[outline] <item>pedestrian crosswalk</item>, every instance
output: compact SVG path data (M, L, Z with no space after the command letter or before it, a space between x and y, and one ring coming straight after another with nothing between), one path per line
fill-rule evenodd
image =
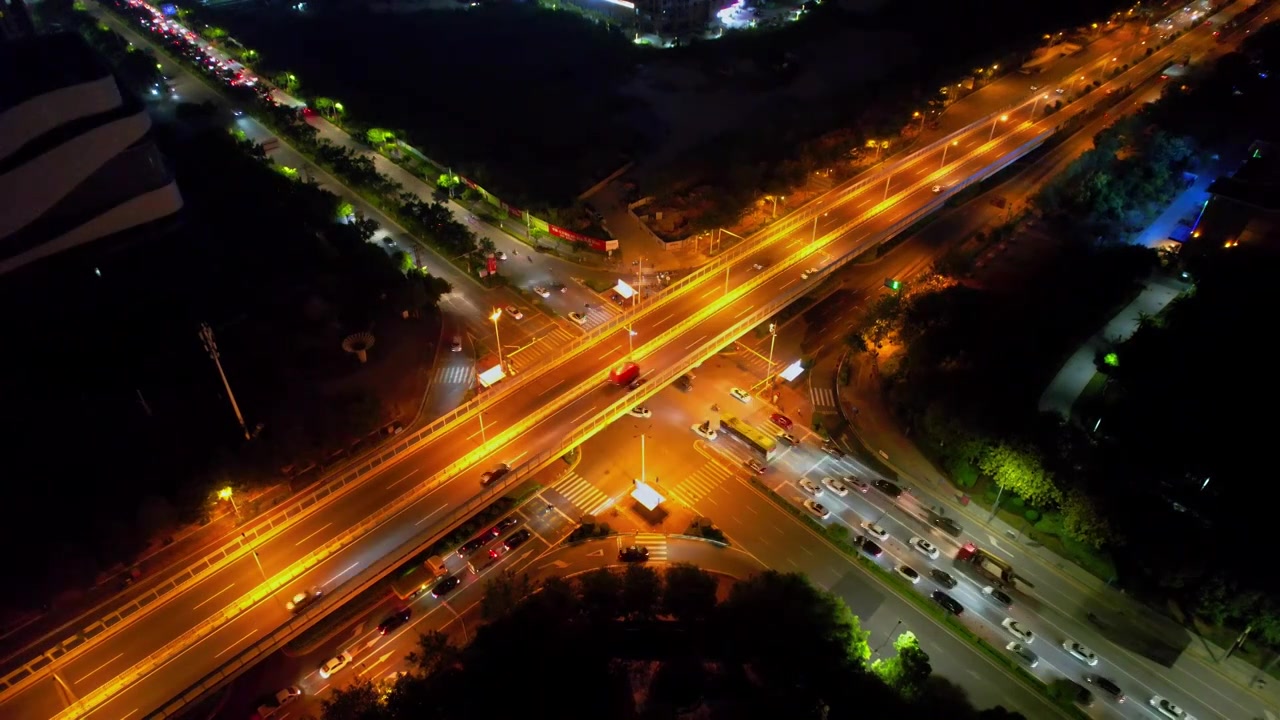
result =
M669 492L673 499L689 507L695 506L697 502L708 495L725 480L733 476L733 472L719 463L707 462L695 470L687 477L676 485L670 487Z
M509 353L506 357L509 367L516 372L533 367L542 359L548 356L556 354L565 344L576 337L573 332L559 324L547 325L543 330L535 334L524 347Z
M444 366L437 369L433 378L433 382L437 384L470 384L474 378L474 369L471 363L457 364Z
M590 515L595 515L607 508L611 501L608 496L575 472L571 471L551 487L562 496L576 509L583 514Z
M579 311L586 316L586 322L581 326L585 328L590 328L605 322L621 311L612 306L602 303L592 303L589 308L585 308Z
M634 537L634 544L647 548L649 552L648 556L649 562L658 561L666 561L668 556L667 536L653 533L637 533Z
M833 389L825 387L810 386L811 401L816 408L832 408L836 407L835 397Z

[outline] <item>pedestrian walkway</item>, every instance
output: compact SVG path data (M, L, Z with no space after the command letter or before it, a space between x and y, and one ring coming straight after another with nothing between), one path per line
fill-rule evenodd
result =
M668 557L667 539L666 535L653 533L637 533L634 537L634 544L644 547L649 550L648 561L666 561Z
M585 308L577 311L584 314L587 318L582 327L588 329L604 323L621 313L620 309L608 304L602 303L592 303L589 308Z
M733 477L733 473L718 463L712 462L706 462L677 484L668 488L669 496L688 507L692 508L703 498L710 494L725 480Z
M831 388L814 386L810 385L810 395L812 403L816 409L835 409L836 403L833 390Z
M1096 359L1098 355L1130 337L1137 329L1142 317L1156 315L1189 286L1184 283L1163 276L1153 276L1140 294L1070 356L1042 393L1038 405L1040 412L1054 412L1069 421L1073 405L1097 372Z
M534 367L537 362L546 357L558 353L565 344L577 338L577 334L559 323L547 326L544 331L530 339L529 343L520 349L509 353L505 356L508 364L513 372L519 372L530 367Z
M433 383L438 384L470 384L474 377L474 365L470 362L444 366L437 369L433 379Z
M571 471L550 488L561 495L567 502L584 515L595 515L605 510L611 502L611 498L597 488L576 472Z

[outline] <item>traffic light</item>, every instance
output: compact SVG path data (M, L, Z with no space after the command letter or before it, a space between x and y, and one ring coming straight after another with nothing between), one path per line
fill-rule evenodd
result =
M886 278L885 282L885 286L890 289L894 291L898 291L901 289L902 285L901 281L891 278Z

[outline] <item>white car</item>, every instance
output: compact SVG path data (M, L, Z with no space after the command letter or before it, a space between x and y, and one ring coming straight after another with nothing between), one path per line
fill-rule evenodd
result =
M1030 630L1023 627L1015 620L1011 618L1005 618L1001 624L1011 634L1026 644L1032 644L1035 637L1034 633Z
M751 395L746 391L737 387L732 387L729 394L741 402L745 403L749 403L751 399Z
M801 277L802 280L806 280L815 275L819 273L819 268L810 268L802 272Z
M941 193L942 189L943 191L943 186L939 185L934 185L932 188L932 192L936 194Z
M1085 646L1073 640L1067 640L1063 642L1062 647L1071 655L1087 665L1094 666L1098 664L1098 659L1095 653Z
M918 537L912 537L909 544L916 550L933 560L938 559L940 553L937 547L925 539Z
M451 346L451 352L461 352L463 348L461 336L456 335L452 337Z
M327 661L320 667L319 672L320 676L325 679L345 668L354 659L350 652L344 652Z
M896 573L913 584L918 584L920 580L920 574L915 570L909 566L905 565L898 565L895 569Z
M867 482L852 476L847 476L843 479L845 484L858 490L860 493L865 494L869 492L870 486Z
M757 262L752 265L752 269L755 271L759 271L763 270L765 266L761 263Z
M586 322L586 316L581 313L575 311L568 314L569 319L573 322L577 324L582 325Z
M549 290L542 286L538 286L534 288L534 293L543 298L549 298L551 294Z
M876 524L869 522L864 522L860 525L867 533L869 535L881 541L887 541L889 538L889 533L882 527Z
M717 439L718 435L717 431L709 428L704 429L702 424L693 424L691 427L694 432L708 441L714 441Z
M637 406L627 411L631 416L644 419L650 418L652 414L651 410L644 406Z
M830 511L822 505L811 499L806 499L803 503L804 507L819 519L824 520L830 516Z
M1162 715L1173 720L1196 720L1193 716L1189 715L1185 710L1159 695L1154 695L1148 703Z
M822 483L836 495L841 497L845 497L849 493L849 489L842 481L828 477L822 478Z
M1030 668L1035 668L1039 662L1039 657L1027 647L1017 642L1011 642L1006 645L1006 649L1022 658Z
M505 313L515 320L521 320L524 316L522 312L516 307L511 304L504 309Z
M817 497L823 494L823 489L807 478L802 478L797 483L801 489L813 496Z
M286 609L291 612L296 612L320 595L319 591L314 593L308 590L304 590L295 594L290 600L286 602Z
M504 251L499 250L495 254L496 259L500 261L507 261L507 256Z

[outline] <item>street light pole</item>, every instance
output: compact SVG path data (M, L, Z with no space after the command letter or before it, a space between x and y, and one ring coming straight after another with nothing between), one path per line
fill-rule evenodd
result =
M1003 491L1003 486L1000 486L990 515L987 520L988 524L994 519L998 511L999 504Z
M829 212L827 212L820 215L815 215L814 222L811 235L811 243L816 242L816 235L819 218L824 218L828 216Z
M234 514L238 519L239 515L238 507L235 502L232 488L227 486L218 491L218 497L229 501L233 509Z
M892 630L889 632L884 641L874 650L872 652L873 657L887 644L897 630L904 622L899 619Z
M771 339L768 363L768 374L765 381L772 379L773 375L773 363L774 349L776 341L776 323L771 322L769 326L769 331Z
M641 461L642 465L641 480L642 484L646 482L646 437L643 432L640 437L641 441Z
M728 295L727 294L729 290L729 284L730 266L726 266L725 271L725 277L724 294Z
M214 362L228 396L229 401L246 440L252 439L222 366L220 362L220 357L213 331L207 323L202 323L198 334L210 357Z
M631 355L633 352L633 337L637 334L631 326L628 326L627 330L628 336L628 355Z
M1036 111L1038 107L1038 103L1042 100L1048 100L1049 95L1046 93L1035 100L1033 104L1033 108L1031 112L1031 120L1034 122Z
M990 134L989 135L989 143L993 139L996 128L999 122L1006 121L1008 117L1007 115L1001 115L994 119Z
M949 147L954 146L958 146L959 140L953 140L952 142L944 146L944 150L942 154L942 161L939 169L945 168L946 164L946 158Z
M482 438L482 445L487 443L487 439L486 430L483 418L483 411L478 412L478 416Z
M500 368L505 374L505 364L503 358L502 345L500 339L498 321L502 314L502 310L498 308L493 311L489 318L493 321L495 332L495 342L496 340Z
M258 552L255 549L252 553L255 560L255 562L262 575L264 582L269 582L268 577L262 565Z
M892 173L886 179L885 191L882 201L886 201L888 196L889 192L890 183L892 178Z

